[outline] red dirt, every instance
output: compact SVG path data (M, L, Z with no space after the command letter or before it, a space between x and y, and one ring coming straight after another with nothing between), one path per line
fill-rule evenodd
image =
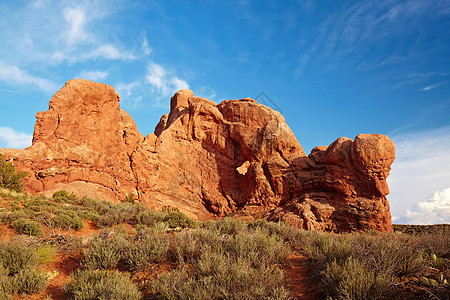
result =
M290 284L292 292L291 295L294 299L313 300L319 299L319 292L317 289L317 282L315 285L311 280L309 275L308 277L308 258L302 254L297 251L293 251L287 258L287 262L284 269L286 278L287 278Z

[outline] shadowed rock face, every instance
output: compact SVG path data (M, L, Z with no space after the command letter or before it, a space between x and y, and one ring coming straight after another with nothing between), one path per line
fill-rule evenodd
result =
M395 157L395 146L387 136L376 134L360 134L355 139L339 138L329 146L318 146L306 155L281 114L249 98L224 101L220 104L195 96L191 90L181 90L172 97L169 114L162 116L154 132L145 137L139 132L133 120L119 105L120 98L110 86L85 80L71 80L51 98L48 112L38 112L32 146L23 150L0 149L7 159L13 159L16 169L26 171L30 175L25 179L26 191L49 194L62 189L81 195L104 198L116 202L131 194L154 210L169 205L177 207L191 217L203 220L232 213L243 219L265 218L284 221L303 228L336 231L351 231L365 229L392 231L389 204L385 197L389 192L386 180Z

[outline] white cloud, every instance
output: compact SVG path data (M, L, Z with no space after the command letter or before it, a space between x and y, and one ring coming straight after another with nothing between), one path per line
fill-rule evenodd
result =
M433 201L436 191L442 191L448 188L450 184L450 127L443 128L406 134L398 134L391 137L396 145L396 159L392 167L391 175L389 176L388 181L391 193L388 197L390 202L393 219L397 223L419 223L425 220L420 214L427 205L422 203ZM437 223L442 222L438 214L432 214L426 221L429 223ZM442 202L433 202L437 205Z
M436 84L427 86L420 90L423 91L428 91L436 88L445 84L447 83L440 83Z
M100 46L96 49L91 52L86 54L84 57L86 59L95 59L100 58L112 60L133 60L137 58L133 55L129 53L121 51L116 47L110 44L105 44L107 45L102 45Z
M80 8L66 8L63 13L64 16L70 27L67 36L68 41L69 45L71 45L77 42L82 41L86 39L87 35L84 29L86 22L86 18L84 10Z
M119 50L117 47L111 44L105 44L93 49L86 49L68 50L64 51L58 50L53 53L51 57L51 61L57 64L59 64L65 61L69 63L78 63L93 60L105 59L108 60L135 60L136 58L134 55L126 51Z
M77 76L76 77L78 78L87 79L92 81L96 81L105 79L109 74L108 72L98 71L83 71Z
M152 51L152 50L149 46L148 41L146 37L145 32L143 36L142 46L142 50L145 55L150 55Z
M204 86L201 87L197 90L199 91L194 91L195 95L201 97L207 98L207 99L215 101L216 95L216 94L215 90L210 87Z
M14 130L8 127L0 127L0 142L7 148L24 148L30 146L32 141L32 135L21 132L17 132Z
M142 91L142 87L139 81L135 81L137 82L132 82L127 84L121 83L116 84L115 87L117 92L120 96L121 98L121 102L126 105L128 105L128 104L134 109L140 105L143 99L142 95L136 95L141 93Z
M405 217L406 223L423 224L429 224L450 223L450 187L440 191L437 191L430 197L425 201L418 202L415 206L413 210L406 210Z
M20 69L16 66L8 65L0 61L0 81L3 81L11 85L22 85L33 86L38 89L45 92L52 92L57 89L57 85L54 83L46 79L31 75L27 72Z
M152 87L154 93L158 94L163 97L166 97L173 94L179 90L189 88L189 84L184 80L179 78L172 73L168 71L160 65L153 62L151 62L148 67L148 72L146 78L148 82Z

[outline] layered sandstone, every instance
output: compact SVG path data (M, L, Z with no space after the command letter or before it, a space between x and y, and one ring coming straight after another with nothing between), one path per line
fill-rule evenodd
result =
M117 202L131 194L154 210L166 205L175 206L190 216L204 220L233 213L242 218L266 218L285 221L302 228L338 231L350 231L370 228L385 231L392 231L389 204L385 197L389 192L386 182L395 154L394 144L387 136L365 134L357 136L354 141L348 138L339 138L328 147L322 146L314 148L309 156L306 155L281 114L249 98L238 100L227 100L219 104L196 96L189 90L181 90L172 97L169 114L162 116L154 132L143 138L129 114L119 108L120 98L110 86L85 80L71 80L51 99L48 112L38 112L32 146L24 150L0 149L8 159L14 159L15 169L27 171L29 175L25 180L27 192L35 193L39 192L49 194L62 189L81 195L104 198Z

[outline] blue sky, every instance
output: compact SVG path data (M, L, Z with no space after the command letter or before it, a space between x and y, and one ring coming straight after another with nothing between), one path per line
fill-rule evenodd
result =
M30 145L36 112L48 109L49 98L71 78L84 78L113 85L121 97L121 107L130 113L144 135L152 132L161 115L168 112L170 96L179 89L191 87L195 94L215 101L258 96L262 91L272 99L267 105L280 109L297 138L308 154L314 146L328 145L341 135L353 138L360 133L386 133L397 145L397 156L389 182L391 190L390 201L395 223L442 223L450 220L450 0L333 1L244 1L151 1L55 1L51 0L21 1L0 1L0 148L22 148Z

